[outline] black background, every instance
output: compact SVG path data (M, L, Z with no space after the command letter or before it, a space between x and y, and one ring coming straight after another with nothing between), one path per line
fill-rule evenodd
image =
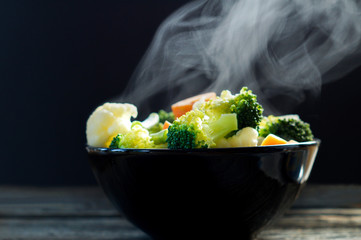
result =
M0 184L53 185L73 185L96 184L88 164L85 149L85 124L89 115L98 105L121 94L127 82L148 46L159 24L172 12L187 1L183 0L121 1L27 1L0 1L0 71L1 135L0 139L1 153ZM295 109L303 119L311 123L315 136L322 139L322 146L309 181L319 183L361 183L360 122L359 112L361 100L360 88L361 67L338 81L323 86L321 94L318 98L310 98Z

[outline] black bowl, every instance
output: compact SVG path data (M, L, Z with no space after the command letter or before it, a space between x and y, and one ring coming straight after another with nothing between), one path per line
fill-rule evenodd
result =
M91 167L99 183L108 197L121 213L125 215L130 221L155 239L251 239L260 231L291 206L308 178L319 146L319 140L297 144L257 147L218 149L178 150L158 149L114 149L87 147Z

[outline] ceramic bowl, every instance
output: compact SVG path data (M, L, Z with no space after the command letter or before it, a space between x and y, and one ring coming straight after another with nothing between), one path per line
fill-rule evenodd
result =
M90 163L97 180L107 196L115 206L128 220L155 239L252 239L263 229L288 209L297 197L309 176L316 156L320 140L302 143L272 146L218 149L175 150L163 149L114 149L87 147Z

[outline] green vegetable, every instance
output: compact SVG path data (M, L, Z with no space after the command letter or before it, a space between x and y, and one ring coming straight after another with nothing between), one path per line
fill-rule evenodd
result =
M156 124L150 128L148 130L150 134L156 133L162 130L163 130L163 123L158 123Z
M109 148L121 148L122 141L123 135L121 134L117 134L113 139L109 146Z
M142 126L147 129L149 129L154 126L160 122L159 119L160 119L158 114L156 113L151 113L145 120L141 122Z
M186 149L203 148L207 148L206 142L198 139L197 140L197 136L200 131L192 124L186 125L188 124L182 124L174 123L173 125L169 127L169 129L167 137L168 148L171 149Z
M200 106L200 110L205 112L210 118L218 118L222 114L233 113L237 114L238 130L240 130L246 127L251 127L257 129L259 124L263 117L263 108L257 101L257 96L250 91L247 87L243 87L239 94L232 95L230 91L226 90L222 91L221 96L214 100L206 102ZM229 135L232 135L236 132L234 132Z
M168 112L161 110L157 113L151 113L147 119L142 122L136 121L132 122L131 131L125 134L116 136L110 145L111 148L158 148L167 147L171 149L185 149L208 148L216 147L219 142L233 146L249 146L253 144L253 140L257 138L257 129L262 118L263 110L262 106L257 101L257 97L245 86L238 94L232 95L229 90L222 91L221 95L215 99L207 101L199 101L193 105L193 109L175 120L172 112ZM227 139L246 127L250 128L243 134L238 134L236 138L232 138L228 143ZM165 120L172 123L167 130L162 130ZM244 140L245 136L250 136L252 141Z
M240 92L241 93L237 95L230 101L231 105L230 108L231 112L237 114L238 124L238 129L242 129L245 127L251 127L257 129L258 126L263 117L263 108L257 101L257 96L250 91L247 87L243 87Z
M170 122L171 124L175 119L173 112L167 112L164 110L160 110L158 113L159 117L159 121L160 123L164 123L166 121Z
M164 129L166 130L162 130L158 132L151 134L150 133L151 140L152 140L154 144L158 145L162 144L166 144L168 129Z
M131 131L125 134L119 134L113 138L112 142L110 143L109 148L142 148L140 149L147 148L154 148L155 146L148 131L139 124L133 124L132 128L131 126Z
M139 121L134 121L132 122L132 126L139 125L149 131L149 133L155 133L161 131L163 128L163 122L162 124L159 120L159 115L156 113L151 113L145 120L141 122Z
M277 117L273 115L266 117L261 121L259 131L259 136L265 137L269 134L273 134L278 136L288 141L293 140L300 142L311 141L313 140L313 136L312 132L308 123L304 122L297 117L281 117L283 116Z
M168 148L173 149L184 149L207 148L214 147L216 140L223 137L228 134L228 133L237 129L237 118L236 114L225 114L221 115L218 119L211 119L202 111L195 109L187 113L179 118L173 122L173 124L169 127L167 137Z
M213 141L215 141L223 137L224 137L231 132L236 130L238 129L237 120L237 115L235 114L222 114L220 118L214 122L210 122L208 125L211 131L211 137Z

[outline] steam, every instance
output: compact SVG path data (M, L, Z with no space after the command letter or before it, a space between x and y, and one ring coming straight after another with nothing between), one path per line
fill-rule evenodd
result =
M144 106L153 98L166 103L165 107L177 100L203 92L214 91L218 93L225 88L235 93L243 86L248 86L263 100L279 95L285 95L295 102L302 101L307 91L317 94L323 84L339 78L355 68L360 62L361 24L361 5L355 0L277 0L268 1L259 0L198 0L185 5L165 20L158 30L150 47L135 72L128 86L123 92L121 100Z

